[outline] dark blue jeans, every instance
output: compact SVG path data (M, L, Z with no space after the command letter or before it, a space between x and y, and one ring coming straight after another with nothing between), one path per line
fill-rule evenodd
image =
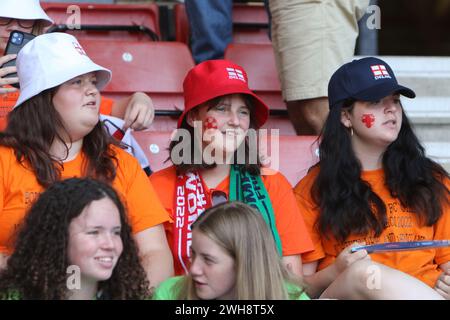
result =
M206 60L223 58L226 47L232 40L232 0L185 0L185 5L188 17L191 33L191 48L195 62L199 63Z

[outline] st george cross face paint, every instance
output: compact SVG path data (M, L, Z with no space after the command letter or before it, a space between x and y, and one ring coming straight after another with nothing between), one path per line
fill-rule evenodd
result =
M364 123L364 124L367 128L371 128L373 125L375 121L375 116L372 114L363 114L361 118L362 123Z
M210 129L218 129L218 124L217 120L213 117L207 117L205 120L204 124L204 128L205 130Z

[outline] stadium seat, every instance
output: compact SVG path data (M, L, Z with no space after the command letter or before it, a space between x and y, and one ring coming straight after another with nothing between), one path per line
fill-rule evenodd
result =
M267 145L271 159L270 168L280 172L288 179L292 186L295 186L308 172L309 168L318 162L318 147L317 136L289 136L281 135L277 136L275 132L268 130L269 137Z
M233 43L243 43L266 44L272 44L268 36L268 29L269 25L268 16L265 8L262 3L235 3L233 6Z
M233 6L233 43L247 43L270 44L270 40L268 36L268 16L262 3L235 3ZM175 33L175 40L188 44L189 42L189 27L188 20L184 4L176 4L174 7Z
M282 97L281 88L275 63L275 59L272 46L271 44L240 44L236 43L228 46L225 52L225 59L230 60L243 67L247 72L249 79L249 87L259 96L266 102L271 110L271 116L264 128L274 128L279 129L281 135L296 135L295 130L288 116L285 104Z
M189 44L189 25L187 15L186 13L184 4L176 4L173 9L174 14L175 32L175 41L181 42L187 44Z
M160 170L173 164L169 161L166 162L169 156L169 152L168 149L170 142L171 131L158 132L156 131L133 131L133 135L145 153L146 156L149 161L151 170L155 172Z
M268 140L260 140L266 142L268 153L272 160L269 168L279 171L284 174L289 181L294 186L302 178L306 175L310 167L317 163L318 159L318 149L317 137L313 136L279 136L275 134L269 136ZM133 135L144 151L150 163L151 169L155 172L171 165L170 161L165 162L169 155L168 149L170 142L171 132L134 131ZM266 170L265 173L270 173L270 170ZM267 132L271 134L271 130Z
M152 98L155 108L160 114L169 116L184 109L182 82L186 74L194 65L190 52L186 45L178 42L147 42L81 39L80 43L90 58L97 63L112 70L112 80L102 92L105 96L115 99L127 96L137 91L145 92Z
M268 44L230 44L225 51L225 59L231 60L245 69L249 78L249 87L259 95L269 106L271 110L285 110L286 107L281 94L281 88L275 63L275 59L273 51L272 45Z
M75 16L79 7L80 19L79 21L81 26L121 26L140 26L139 31L128 32L126 31L102 31L66 30L78 38L91 38L100 39L109 38L135 40L143 40L150 39L148 32L153 33L160 38L159 17L159 9L157 3L145 4L102 4L80 3L71 4L65 3L41 2L42 6L46 12L55 21L55 26L49 27L55 31L64 31L68 28L63 28L67 24L72 24L76 22ZM59 25L60 28L55 28Z

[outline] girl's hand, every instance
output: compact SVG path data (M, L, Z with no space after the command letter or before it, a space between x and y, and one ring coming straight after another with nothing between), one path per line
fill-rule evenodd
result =
M124 131L129 128L136 130L141 130L148 129L152 123L155 115L153 103L150 97L144 93L140 92L136 92L131 98L126 109L124 118L125 122L124 127Z
M366 250L359 250L353 253L351 251L352 247L364 245L366 244L363 242L361 243L355 243L347 247L339 254L334 263L336 271L339 274L355 262L361 260L367 259L371 259Z
M18 77L8 78L4 78L6 75L17 72L17 70L15 66L11 66L9 67L1 67L0 70L0 94L17 91L18 89L11 87L6 87L4 86L19 83L19 81ZM16 58L18 56L15 54L11 54L4 56L0 57L0 66Z
M450 269L445 270L447 271L442 272L442 273L436 282L434 289L443 297L447 300L450 300Z

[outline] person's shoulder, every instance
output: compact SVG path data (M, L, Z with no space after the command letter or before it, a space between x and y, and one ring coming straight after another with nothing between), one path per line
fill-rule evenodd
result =
M176 277L171 277L162 282L156 289L152 297L153 300L177 300L177 299L179 295L182 283L185 280L185 276L174 276Z
M133 158L133 156L131 155L124 149L119 146L112 144L111 145L110 143L109 148L115 152L117 156L122 157L128 158L129 157Z
M13 148L8 146L0 145L0 153L3 154L9 154L14 153L14 149Z
M310 190L320 171L320 169L319 165L315 165L309 169L307 174L302 178L300 180L296 185L294 188L295 193L296 192L300 192L300 193L306 190Z
M151 174L149 178L150 180L153 184L161 182L170 181L175 181L176 177L176 167L173 165L166 168L157 171Z
M123 169L127 169L132 168L132 165L134 165L140 168L142 168L141 167L138 161L135 157L119 146L111 144L110 144L109 148L114 152L114 155L118 162L119 167Z
M279 185L288 184L290 187L290 184L287 178L281 172L271 169L262 169L261 174L262 179L265 184L272 184Z
M8 159L12 159L12 157L15 161L15 152L14 148L7 146L0 145L0 158L4 160Z

